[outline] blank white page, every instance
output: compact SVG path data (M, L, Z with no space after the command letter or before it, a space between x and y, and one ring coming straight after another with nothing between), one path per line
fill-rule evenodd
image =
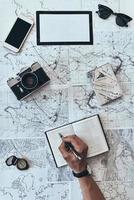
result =
M104 133L99 120L98 116L94 116L87 119L79 121L75 123L73 123L73 127L75 134L81 138L88 146L89 148L87 157L91 157L108 151L109 150Z
M62 140L59 135L59 133L63 135L64 137L69 135L73 135L75 134L73 129L72 125L66 125L68 126L64 126L60 128L49 131L46 133L50 144L53 152L53 154L55 158L57 166L60 167L67 164L62 155L60 151L59 150L59 146L61 145L62 141Z
M89 14L40 14L40 42L90 42L90 36L89 25L90 27L89 20Z

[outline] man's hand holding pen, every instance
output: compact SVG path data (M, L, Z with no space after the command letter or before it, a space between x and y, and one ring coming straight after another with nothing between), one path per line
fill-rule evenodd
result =
M88 148L88 147L80 138L75 135L71 135L73 136L62 137L63 142L62 143L59 148L59 149L62 154L64 158L67 162L68 164L74 172L79 173L87 169L87 164L86 159ZM71 145L69 149L69 145L68 146L65 144L72 144Z
M59 148L60 151L70 167L73 171L73 175L78 178L83 196L83 199L86 200L105 200L104 196L99 188L93 179L90 173L88 172L87 167L86 157L87 157L88 146L78 137L75 135L64 137L61 134L60 136L62 139L62 143ZM72 146L71 150L70 147L69 149L67 143L72 145ZM81 159L78 159L77 155L79 155ZM73 153L74 151L75 148L75 153Z

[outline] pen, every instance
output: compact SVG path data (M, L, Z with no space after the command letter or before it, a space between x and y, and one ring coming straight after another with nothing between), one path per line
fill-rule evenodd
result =
M67 142L66 143L63 139L63 135L59 133L59 135L65 145L66 148L70 150L71 150L71 151L75 157L79 160L82 160L82 158L79 154L75 149L73 145L71 143Z

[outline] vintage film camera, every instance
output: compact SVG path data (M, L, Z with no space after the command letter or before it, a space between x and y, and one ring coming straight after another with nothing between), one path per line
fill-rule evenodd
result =
M16 78L12 78L7 81L8 86L9 86L17 98L18 100L22 100L28 96L36 90L46 84L50 81L50 79L45 72L41 66L38 62L31 64L31 67L27 68L23 68L20 73L18 73Z

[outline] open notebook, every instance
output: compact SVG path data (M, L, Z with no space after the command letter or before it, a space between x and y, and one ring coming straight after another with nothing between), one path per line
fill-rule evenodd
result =
M63 135L64 136L72 135L76 134L78 136L87 144L89 148L87 156L89 158L108 151L109 149L108 143L107 143L105 135L101 124L100 119L98 115L96 115L85 119L74 122L52 130L48 131L45 133L51 150L57 167L61 167L67 164L63 157L58 148L62 142L61 137L60 139L59 133Z

